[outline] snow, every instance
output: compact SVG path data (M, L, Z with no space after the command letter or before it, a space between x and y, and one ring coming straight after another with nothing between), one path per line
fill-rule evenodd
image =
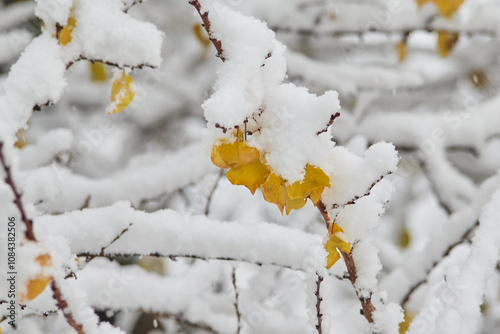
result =
M73 4L73 0L34 0L37 4L35 11L36 16L43 20L47 26L55 26L57 23L61 26L65 26L68 20Z
M107 208L88 209L55 216L41 216L36 219L36 232L42 235L61 236L68 240L72 253L82 253L99 254L104 246L104 255L130 254L144 255L157 254L164 256L192 256L210 259L227 258L255 263L271 264L298 269L314 271L322 269L324 258L315 255L322 247L320 237L269 223L263 223L247 226L226 222L213 221L204 216L190 216L171 210L165 210L149 213L133 210L127 202L119 202ZM129 228L119 239L112 243L110 242L126 228ZM321 255L325 256L324 251L319 251Z
M61 58L61 50L56 40L45 34L42 34L31 42L25 50L16 64L12 67L8 77L4 83L4 89L5 94L0 95L0 115L2 115L3 121L0 125L0 140L4 141L10 144L17 129L26 127L26 123L30 117L34 106L57 101L61 96L66 83L64 78L65 70L65 65ZM41 62L45 66L38 66Z
M72 34L72 42L66 46L66 60L75 59L80 56L88 58L117 64L120 68L125 66L134 67L142 65L155 67L161 64L161 47L164 35L152 24L148 22L143 22L131 17L122 11L122 0L103 1L95 0L80 1L75 7L75 16L76 24Z
M481 316L480 306L483 302L486 283L493 273L497 265L500 252L500 228L498 222L500 215L500 191L496 190L490 198L481 213L479 220L480 224L472 240L471 251L458 272L448 278L445 284L445 290L438 294L436 298L428 305L422 311L416 318L410 328L410 333L474 333L478 327L478 322ZM431 314L427 318L423 318L423 314Z

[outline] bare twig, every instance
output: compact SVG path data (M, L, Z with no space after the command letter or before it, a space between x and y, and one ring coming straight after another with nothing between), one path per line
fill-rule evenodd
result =
M237 319L237 329L236 334L240 334L241 330L241 314L240 312L238 303L239 299L239 295L236 282L236 269L234 266L232 269L232 282L235 294L235 299L234 303L235 311Z
M129 9L136 5L139 4L140 4L144 1L142 0L133 0L133 1L125 6L125 8L123 8L123 12L127 13Z
M345 203L341 204L334 204L331 209L335 209L342 208L349 205L354 205L360 199L369 196L374 187L380 182L388 175L393 174L390 172L387 174L382 176L371 184L364 194L356 196L349 201Z
M336 118L337 118L341 115L340 114L339 112L336 113L331 115L330 119L328 123L324 129L320 131L317 132L317 136L318 135L322 133L327 132L329 127L332 125Z
M10 186L15 198L14 203L15 203L21 215L21 219L24 223L26 227L25 235L28 240L37 242L33 230L33 221L27 217L26 213L23 206L20 195L12 178L10 168L7 164L3 152L3 142L0 142L0 160L6 174L5 182ZM63 297L61 292L54 279L52 279L51 286L54 298L56 299L58 308L62 311L69 325L75 329L78 334L85 334L82 325L76 322L71 312L67 311L67 304Z
M124 229L111 241L105 246L102 247L100 252L101 253L97 254L86 256L86 261L87 263L94 259L96 257L103 257L104 255L104 251L120 238L124 233L126 233L133 224L134 223L130 223L129 226Z
M316 305L317 323L316 328L318 332L318 334L322 334L322 319L323 315L321 312L321 303L323 299L320 295L320 290L321 282L325 279L317 273L316 273L318 280L317 278L316 285L316 290L315 294L316 298Z

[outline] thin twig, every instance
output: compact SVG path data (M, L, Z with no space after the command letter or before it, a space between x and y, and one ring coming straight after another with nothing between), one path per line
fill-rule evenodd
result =
M59 309L61 310L69 325L75 329L78 334L85 334L84 329L83 331L83 326L76 321L70 311L68 311L68 305L66 301L64 299L60 290L60 289L54 279L51 283L51 288L53 292L53 296L56 300L56 304Z
M207 217L208 216L210 209L211 202L216 189L217 189L218 185L220 180L224 174L224 170L221 169L219 172L213 187L208 195L207 200L205 207L204 213Z
M323 315L321 312L321 303L323 299L320 295L320 290L321 282L325 279L317 273L316 273L318 280L317 278L316 285L316 290L315 294L316 298L316 305L317 323L316 328L318 332L318 334L322 334L322 319Z
M4 143L0 141L0 160L3 168L6 174L5 180L6 184L10 187L14 195L14 202L18 209L21 215L21 219L26 227L25 236L27 240L35 241L36 239L34 235L33 228L33 221L27 216L22 203L21 196L16 186L12 177L11 170L10 166L7 165L3 152L3 147Z
M419 281L410 288L401 301L401 304L404 308L407 303L413 294L419 287L427 282L430 272L434 270L439 263L446 257L450 254L453 249L458 246L469 240L474 229L479 226L479 220L466 231L458 241L448 247L443 254L439 260L434 262L430 268L426 272L425 278Z
M236 334L240 334L241 330L241 314L239 308L239 302L238 304L239 298L239 293L237 288L236 279L236 269L234 266L232 269L232 282L235 294L235 299L234 303L235 311L237 319L237 329Z

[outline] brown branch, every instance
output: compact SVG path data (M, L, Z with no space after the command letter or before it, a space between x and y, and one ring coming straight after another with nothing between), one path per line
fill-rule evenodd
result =
M205 331L209 333L216 334L221 334L209 325L208 324L192 322L192 321L186 319L183 314L161 313L151 313L155 316L159 318L167 318L175 320L180 326L188 327L196 329Z
M27 240L35 241L36 239L34 235L33 228L33 221L27 217L26 213L23 206L21 196L17 189L17 188L12 177L11 170L10 166L6 163L5 158L3 152L3 147L4 143L0 141L0 160L4 170L6 174L5 180L6 184L10 187L12 192L14 195L14 202L19 211L21 215L21 219L26 227L25 236Z
M236 334L240 334L241 330L241 314L240 312L238 303L239 299L239 295L236 283L236 276L235 269L233 266L232 271L232 282L235 294L235 299L234 303L235 311L237 319L237 329Z
M358 195L353 198L349 201L343 204L334 204L331 209L335 209L342 208L349 205L354 205L360 199L369 196L374 187L380 182L388 175L393 174L390 172L385 175L383 175L378 179L372 183L365 193L362 195Z
M75 329L78 334L85 334L84 329L83 331L83 326L76 321L73 316L72 313L67 310L68 305L66 301L64 299L60 290L60 289L54 279L51 283L51 288L53 292L53 296L56 300L56 304L58 308L62 311L69 325Z
M207 217L208 215L210 210L210 206L212 201L213 196L219 184L220 179L221 179L224 174L224 170L221 169L218 174L217 178L210 192L207 197L207 201L205 207L204 213Z
M316 290L315 294L316 298L316 305L317 323L316 328L318 332L318 334L322 334L322 319L323 315L321 312L321 303L323 299L320 295L320 288L321 282L325 279L317 273L316 274L318 278L316 282Z
M203 22L202 26L204 27L209 37L209 39L217 50L217 54L216 56L220 58L224 63L226 59L223 54L223 50L221 41L213 37L211 29L211 23L208 16L208 11L203 11L202 7L198 0L190 0L189 3L190 4L195 7L197 11Z
M126 233L133 224L134 223L130 223L129 226L124 229L111 241L105 246L102 247L100 253L98 254L90 255L86 257L86 261L87 263L94 259L96 257L103 257L104 255L104 251L120 238L124 233Z
M100 62L110 66L113 66L119 69L124 69L126 66L126 68L135 69L135 68L140 69L145 68L143 67L155 68L155 66L145 63L140 64L136 65L120 65L116 63L111 62L98 59L93 59L80 55L80 56L66 65L66 69L68 69L75 63L82 60L87 60L93 63L96 62Z
M411 287L402 299L401 304L404 308L414 292L422 285L426 283L430 272L434 270L441 261L450 254L453 249L458 246L469 240L474 229L479 226L479 220L467 230L458 241L450 245L445 251L439 260L435 261L432 265L426 272L425 278L419 281Z
M371 301L371 297L360 296L359 292L356 288L357 272L356 264L351 254L349 253L341 252L343 258L348 271L347 277L351 283L360 302L362 307L361 314L366 318L369 323L373 323L373 318L372 314L376 310ZM317 206L325 221L327 228L334 224L330 219L326 210L326 206L320 201ZM377 181L373 184L375 184L379 181Z
M7 164L3 152L3 142L0 142L0 161L5 171L6 175L5 181L11 189L15 198L14 202L16 205L21 215L21 219L26 226L25 237L31 241L37 241L33 231L33 221L27 217L26 213L23 206L20 195L12 178L10 168ZM78 334L85 334L82 325L78 324L71 313L66 310L67 304L63 297L61 292L54 279L52 279L51 286L54 298L56 299L58 308L62 311L69 325L75 329Z
M127 13L129 9L136 5L139 4L140 4L144 1L142 0L133 0L132 3L128 4L123 10L123 12Z

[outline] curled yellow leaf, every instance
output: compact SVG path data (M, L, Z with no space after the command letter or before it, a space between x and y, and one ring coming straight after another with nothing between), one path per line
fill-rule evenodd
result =
M330 178L319 168L308 164L305 168L305 175L303 181L298 181L290 185L286 188L286 192L290 199L297 199L310 197L314 204L316 205L320 198L323 191L325 187L330 187Z
M44 291L46 287L52 280L52 276L45 274L43 272L29 279L26 286L26 292L20 295L20 302L26 302L32 300ZM49 254L40 254L35 260L39 265L42 269L50 267L52 264L52 262Z
M457 33L453 33L440 31L439 33L438 31L438 39L437 46L439 55L443 58L446 58L453 49L458 41L459 39L459 34Z
M194 25L193 26L193 33L195 36L198 42L202 45L205 50L210 46L211 42L205 30L202 26L202 25L198 23Z
M327 252L327 263L326 268L330 269L341 257L337 249L341 252L349 254L351 251L351 247L349 243L345 238L343 231L339 226L335 224L332 229L332 231L329 231L329 238L325 244L324 243L324 248Z
M257 189L265 182L270 172L266 165L259 161L261 160L257 160L250 164L246 165L242 165L238 167L232 168L226 173L226 177L232 184L237 185L244 185L254 194Z
M117 113L121 111L127 107L132 101L135 95L135 86L132 77L123 73L121 75L113 80L111 93L111 97L110 99L112 103L110 107L108 107L107 112L110 113Z
M67 23L62 29L59 34L59 44L64 46L71 42L72 38L72 32L76 25L76 20L72 14L68 19Z

